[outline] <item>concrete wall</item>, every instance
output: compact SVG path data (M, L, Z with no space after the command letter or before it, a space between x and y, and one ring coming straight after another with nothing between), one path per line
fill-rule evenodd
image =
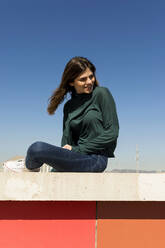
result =
M32 173L0 173L0 179L1 183L0 192L0 247L7 248L11 248L15 247L20 248L24 247L47 248L53 247L64 248L107 248L111 247L118 248L144 248L165 248L165 242L164 232L165 228L165 197L164 190L165 174L147 175L130 174L90 173ZM163 189L158 187L163 186Z
M18 173L9 173L0 173L0 200L56 200L95 201L165 201L165 174L158 173L154 174L122 173L34 173L30 172Z

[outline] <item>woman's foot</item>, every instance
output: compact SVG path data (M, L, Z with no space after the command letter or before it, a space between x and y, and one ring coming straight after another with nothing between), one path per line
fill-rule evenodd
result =
M26 167L26 171L33 172L39 172L40 170L40 168L31 169L27 169Z
M28 172L26 171L31 172L39 172L40 170L40 168L30 169L32 170L27 169L25 165L25 159L20 159L16 160L13 160L7 161L3 163L4 172Z
M13 160L7 161L3 163L3 167L5 172L11 171L14 172L23 172L25 168L25 159L19 159L17 160Z

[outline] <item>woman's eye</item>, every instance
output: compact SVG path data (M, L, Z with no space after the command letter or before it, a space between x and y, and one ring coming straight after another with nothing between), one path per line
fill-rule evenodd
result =
M81 78L80 81L84 81L82 82L86 81L86 78Z
M82 78L80 80L81 82L85 82L87 79L87 77ZM89 78L90 80L93 79L94 75L90 75Z

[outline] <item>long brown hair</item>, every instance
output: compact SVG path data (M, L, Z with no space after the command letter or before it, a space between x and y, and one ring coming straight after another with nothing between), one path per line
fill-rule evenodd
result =
M66 66L62 75L61 83L60 84L58 88L54 91L52 95L49 99L49 104L47 110L50 115L54 114L59 104L61 104L63 101L68 92L72 93L73 91L73 87L68 84L72 82L76 79L74 78L76 78L88 68L92 71L95 77L95 83L94 81L95 86L99 85L98 80L97 82L95 74L96 70L96 69L94 65L86 58L82 57L73 57L66 65Z

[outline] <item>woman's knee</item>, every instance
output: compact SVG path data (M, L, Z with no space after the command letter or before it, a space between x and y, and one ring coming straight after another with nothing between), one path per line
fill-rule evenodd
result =
M29 146L28 150L27 151L27 155L31 157L35 157L38 153L39 154L43 151L44 143L45 142L38 141L36 142L35 142Z

